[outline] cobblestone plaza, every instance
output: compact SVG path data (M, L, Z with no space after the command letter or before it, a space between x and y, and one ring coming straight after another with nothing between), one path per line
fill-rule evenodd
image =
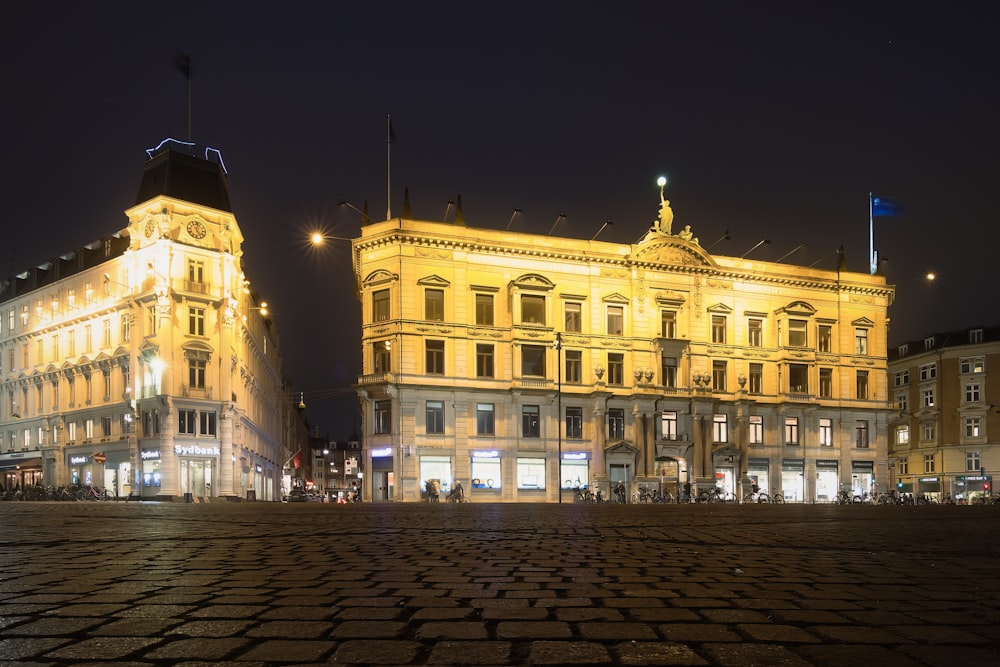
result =
M477 504L372 504L350 505L254 503L56 503L0 502L0 664L267 665L343 664L364 665L913 665L1000 664L1000 575L998 571L1000 512L997 507L943 506Z

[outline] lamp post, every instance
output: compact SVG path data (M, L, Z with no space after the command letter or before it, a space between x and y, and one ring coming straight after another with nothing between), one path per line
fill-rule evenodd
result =
M562 423L561 400L561 357L562 341L561 332L556 332L555 348L557 351L557 465L557 478L558 502L562 504L562 475L561 471L562 449Z

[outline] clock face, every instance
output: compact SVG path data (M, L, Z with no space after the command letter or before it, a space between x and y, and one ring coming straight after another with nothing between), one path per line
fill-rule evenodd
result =
M155 226L154 221L150 220L146 222L144 232L147 238L152 236L155 230Z
M198 221L192 221L187 224L187 231L190 236L196 239L201 239L206 236L207 230L204 224Z

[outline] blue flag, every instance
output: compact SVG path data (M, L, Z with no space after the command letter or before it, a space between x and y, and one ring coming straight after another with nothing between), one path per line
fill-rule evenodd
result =
M902 212L902 206L898 201L882 197L872 197L871 202L871 213L872 217L887 216L893 216Z

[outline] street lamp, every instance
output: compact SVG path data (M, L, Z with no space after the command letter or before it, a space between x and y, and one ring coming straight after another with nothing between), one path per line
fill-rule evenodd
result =
M557 467L557 480L558 502L562 504L562 474L561 470L562 450L562 423L561 398L561 361L562 339L561 332L556 332L555 348L557 351Z

